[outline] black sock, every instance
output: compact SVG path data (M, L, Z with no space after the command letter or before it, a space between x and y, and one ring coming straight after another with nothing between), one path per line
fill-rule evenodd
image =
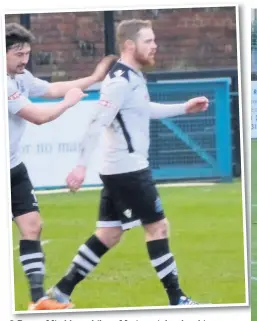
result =
M168 239L161 239L147 242L147 247L152 266L154 267L166 291L171 305L177 305L180 297L184 294L180 288L178 279L176 263L174 257L171 253L169 248Z
M62 292L70 296L76 285L86 277L97 265L100 261L100 259L109 249L93 234L85 243L81 245L76 256L74 258L71 266L69 270L65 276L56 284L56 287Z
M23 269L29 281L30 286L31 298L33 302L37 301L45 295L43 287L44 277L44 255L41 246L40 241L30 240L20 240L20 261L23 267Z

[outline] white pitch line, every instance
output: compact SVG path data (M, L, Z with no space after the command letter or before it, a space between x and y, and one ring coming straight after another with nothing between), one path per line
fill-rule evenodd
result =
M187 182L183 183L173 183L161 184L157 184L157 187L192 187L197 186L201 187L212 186L216 185L216 183L210 182L197 182L191 183L189 182L185 183Z
M257 281L257 277L251 277L252 280Z
M252 207L257 207L257 204L252 204Z
M252 261L251 264L253 265L257 265L257 261Z
M199 183L194 182L196 183L177 183L161 184L157 184L157 187L165 188L170 187L203 187L216 185L216 183L208 182L204 183L198 182ZM48 190L44 190L36 191L36 194L40 195L41 194L47 194L66 193L71 191L67 188L62 188L64 189ZM100 190L104 187L102 186L97 186L95 187L84 187L78 190L78 192L88 191L99 190Z
M49 243L50 242L52 241L50 240L45 240L41 242L41 245L44 246L44 245ZM15 251L19 249L19 245L15 247L14 248Z

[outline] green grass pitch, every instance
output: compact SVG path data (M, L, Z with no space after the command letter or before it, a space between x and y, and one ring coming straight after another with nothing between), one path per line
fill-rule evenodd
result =
M232 183L222 183L210 186L188 187L177 187L159 188L163 206L170 223L170 245L177 262L181 285L185 292L195 300L200 302L218 304L245 303L244 249L241 181L236 181ZM72 299L77 309L125 307L162 306L169 304L161 284L149 262L144 240L143 230L140 226L125 233L121 243L105 256L91 275L75 289ZM98 209L99 191L88 191L74 194L68 193L45 195L38 195L44 225L43 226L42 240L49 240L43 247L46 254L46 272L45 287L49 287L57 282L66 271L79 246L94 232ZM26 310L29 302L29 294L26 279L23 274L18 255L18 234L17 229L14 225L13 230L15 301L16 311ZM257 251L257 237L255 241ZM257 262L257 253L255 258Z

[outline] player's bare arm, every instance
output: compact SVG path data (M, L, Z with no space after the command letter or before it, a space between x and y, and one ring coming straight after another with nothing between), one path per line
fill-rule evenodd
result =
M43 97L48 98L59 98L64 96L67 91L73 88L79 88L84 91L85 90L92 85L103 80L106 75L113 64L117 61L117 57L114 55L110 55L105 57L97 64L97 65L94 71L90 76L82 78L76 80L68 81L57 82L51 83L49 87L47 92L45 93Z
M17 114L17 115L34 124L39 125L55 120L57 118L66 111L66 110L75 105L85 96L81 90L77 88L73 88L67 92L63 100L57 103L52 106L46 107L41 107L40 104L34 104L30 103L30 104L24 106Z

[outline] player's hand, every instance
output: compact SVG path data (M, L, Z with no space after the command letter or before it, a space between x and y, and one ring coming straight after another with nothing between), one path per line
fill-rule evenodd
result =
M83 166L77 166L69 173L66 179L66 182L70 190L74 192L76 191L80 188L84 181L86 172L86 168Z
M64 103L69 107L71 107L77 104L82 98L87 96L87 94L84 94L82 90L78 88L72 88L65 94L64 99Z
M204 97L196 97L191 99L186 102L186 113L195 113L205 111L207 110L209 105L209 101L208 98Z
M102 58L102 59L97 65L92 75L94 78L96 82L102 81L108 73L112 67L117 61L118 60L118 56L114 55L109 55Z

